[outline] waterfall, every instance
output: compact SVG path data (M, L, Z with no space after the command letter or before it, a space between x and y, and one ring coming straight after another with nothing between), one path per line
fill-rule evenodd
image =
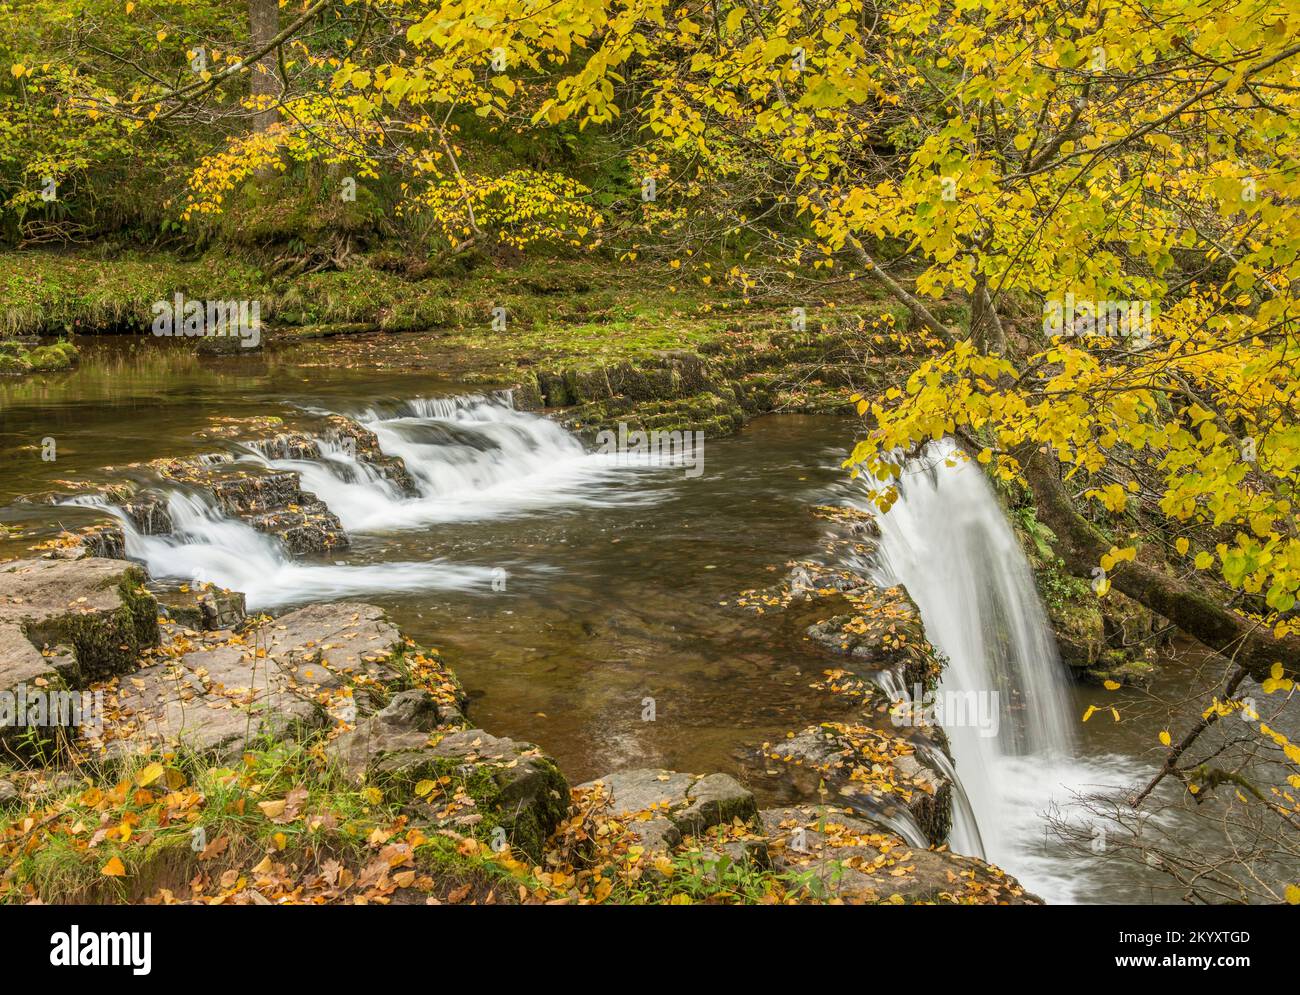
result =
M902 584L918 605L929 641L948 660L936 698L938 702L991 702L996 710L996 730L969 720L975 713L968 707L965 722L946 714L942 720L969 805L956 804L951 845L955 851L984 856L1054 898L1069 898L1067 883L1034 874L1058 874L1060 868L1045 869L1043 811L1068 802L1070 790L1093 775L1074 758L1074 722L1066 679L1027 559L978 465L954 458L955 444L946 440L929 445L920 458L907 461L897 486L898 498L887 513L877 515L882 535L874 569L880 582Z
M106 507L122 523L128 557L144 562L152 577L180 579L193 583L209 583L244 592L249 610L373 593L489 588L493 574L489 568L457 565L438 559L420 562L390 562L362 565L303 562L290 557L277 540L226 514L201 495L176 491L168 496L167 508L173 523L173 532L164 536L140 534L130 519L116 507Z
M663 492L625 486L627 469L658 469L673 462L654 454L635 456L587 452L578 438L543 416L515 410L508 394L489 396L476 394L449 398L418 398L368 409L356 420L375 434L385 455L402 457L419 493L409 496L362 457L327 439L316 437L321 459L269 459L253 445L245 447L237 460L300 474L301 486L326 504L352 536L425 528L434 524L514 517L542 510L575 511L583 508L646 505L659 500ZM164 535L144 535L125 512L97 497L73 499L72 503L101 505L123 524L127 556L145 563L153 577L210 583L245 593L250 610L371 593L490 589L496 568L452 564L444 559L366 564L308 562L291 557L276 539L225 513L207 493L174 486L166 495L173 531Z
M517 517L542 511L644 505L657 501L657 496L624 486L627 469L661 469L669 461L650 454L642 458L589 452L574 435L546 417L514 409L507 395L472 395L444 398L418 398L387 406L373 406L356 417L358 422L374 433L384 454L402 458L419 491L415 497L404 496L366 464L336 446L321 442L323 461L261 459L271 467L300 472L304 489L314 493L336 514L348 532L383 532L419 528L434 524Z

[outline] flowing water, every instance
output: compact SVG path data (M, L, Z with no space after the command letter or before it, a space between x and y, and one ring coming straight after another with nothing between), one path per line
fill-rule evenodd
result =
M894 504L880 516L881 542L875 569L883 582L903 584L920 609L927 636L948 661L936 698L941 703L967 704L964 711L950 705L942 717L969 806L957 806L951 843L954 850L983 856L1032 882L1047 898L1073 898L1072 874L1043 844L1042 812L1053 807L1069 806L1073 792L1129 780L1137 771L1115 758L1087 761L1079 756L1074 697L1026 557L979 466L957 457L953 443L944 439L902 466ZM997 717L994 723L975 721L988 714ZM870 507L865 495L854 503Z
M247 461L291 470L342 519L353 545L329 557L295 560L270 538L221 513L203 494L175 486L167 497L175 534L149 537L128 526L128 551L159 577L210 581L246 592L251 608L281 608L352 596L381 604L415 641L439 648L469 689L473 719L493 732L541 743L575 782L624 766L744 773L755 746L843 712L845 701L809 686L833 661L810 650L799 624L731 609L736 593L780 581L788 562L818 553L824 526L807 513L811 504L863 501L839 468L853 425L841 419L793 416L759 418L734 437L707 441L702 476L694 477L672 458L596 454L544 417L515 411L503 397L465 392L432 368L397 374L341 359L324 343L309 357L196 362L180 353L92 350L78 372L0 387L1 502L71 479L108 480L145 473L124 463L224 449ZM1095 692L1066 684L1024 557L976 466L946 466L942 448L904 474L900 499L882 520L882 552L870 568L905 585L919 605L930 638L950 660L941 691L997 698L998 729L955 723L949 727L960 785L953 848L988 855L1048 899L1064 901L1168 901L1152 873L1067 852L1048 833L1043 814L1054 808L1076 813L1074 792L1102 786L1113 792L1137 782L1152 769L1151 727L1077 721ZM409 497L346 450L323 443L321 460L275 460L230 440L279 429L231 421L272 415L304 428L325 411L347 414L374 431L384 452L404 458L419 491ZM49 506L0 504L0 522L27 528L50 517ZM100 500L56 509L69 527L113 512ZM43 440L57 440L57 461L41 460ZM6 555L22 555L31 536L5 545ZM1125 690L1106 701L1128 707L1135 695ZM1173 668L1161 679L1184 681Z

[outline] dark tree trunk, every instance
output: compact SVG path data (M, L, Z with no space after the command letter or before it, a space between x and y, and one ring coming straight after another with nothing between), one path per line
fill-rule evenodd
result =
M1288 677L1300 676L1300 637L1274 638L1270 629L1235 614L1195 587L1139 561L1120 563L1109 577L1112 586L1170 621L1207 646L1240 665L1258 681L1268 677L1273 664L1281 663ZM1057 475L1055 462L1035 448L1026 447L1018 456L1035 495L1038 518L1058 536L1057 550L1072 573L1086 578L1112 545L1085 519L1075 511L1069 495Z
M279 32L279 10L277 0L249 0L250 43L253 52L259 51L273 40ZM278 98L281 92L280 81L277 74L277 53L271 50L250 68L251 79L250 88L252 96L264 100ZM278 114L274 107L256 112L253 121L253 129L258 132L267 131L278 119Z

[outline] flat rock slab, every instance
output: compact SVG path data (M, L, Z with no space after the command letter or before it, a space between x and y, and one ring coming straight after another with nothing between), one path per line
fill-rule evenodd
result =
M143 587L146 576L142 568L122 560L87 557L78 559L30 559L0 565L0 665L0 691L30 678L36 663L31 650L48 652L58 658L57 668L64 680L73 687L85 687L89 681L131 671L143 650L158 643L157 603Z
M646 849L671 850L687 835L696 835L713 826L730 824L735 820L750 822L757 817L757 807L752 793L729 775L718 773L702 775L647 768L609 774L579 786L579 790L601 790L614 817L627 820L629 830Z
M328 724L331 711L348 718L348 712L401 676L390 660L401 635L376 606L345 602L302 608L242 634L223 631L174 642L175 656L123 678L111 692L104 746L112 753L128 753L176 743L225 756L237 754L258 737L293 738Z

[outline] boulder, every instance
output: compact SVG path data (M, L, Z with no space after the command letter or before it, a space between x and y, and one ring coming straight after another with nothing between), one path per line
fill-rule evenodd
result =
M434 745L385 752L367 766L367 778L392 798L416 800L415 789L423 783L440 784L444 779L457 787L458 808L472 807L504 830L505 840L535 861L541 861L544 843L569 812L569 787L555 763L534 745L496 737L477 728L443 735ZM420 814L436 819L436 813L427 805ZM459 816L462 823L468 821L465 815Z
M356 727L343 733L330 743L327 753L338 762L348 778L358 783L363 781L368 767L377 762L386 754L418 749L430 745L431 735L441 727L463 723L459 708L441 701L425 689L419 688L396 693L383 709L357 723Z
M157 603L144 587L146 575L139 566L120 560L91 557L73 560L41 559L17 561L0 566L0 630L7 630L0 659L0 690L10 687L35 665L32 648L57 653L61 676L71 686L81 688L96 680L133 670L142 651L158 643ZM26 648L15 636L15 629L27 640Z

